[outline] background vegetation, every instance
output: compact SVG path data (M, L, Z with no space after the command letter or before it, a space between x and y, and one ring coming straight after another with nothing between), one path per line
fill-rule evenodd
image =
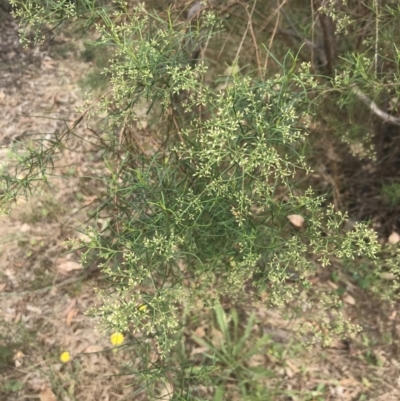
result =
M62 32L89 39L82 56L96 61L96 69L82 81L83 87L93 89L77 120L50 138L42 135L27 141L17 141L1 176L4 205L51 183L51 175L57 173L57 159L77 138L74 131L87 117L99 120L92 141L105 166L102 172L87 178L98 184L84 241L70 240L70 248L80 253L84 266L99 265L107 285L98 293L102 303L90 311L108 330L126 333L133 351L132 363L123 368L125 374L135 374L135 393L163 399L238 399L261 400L300 395L283 388L261 360L267 354L279 360L284 352L260 327L254 313L245 313L260 306L279 309L297 324L298 342L328 346L338 339L351 339L362 329L343 312L344 291L340 284L344 273L371 296L396 303L398 286L398 214L397 176L399 119L397 115L399 56L395 21L400 15L397 1L300 1L176 3L163 7L151 3L139 5L132 2L12 0L15 15L20 21L23 41L46 41ZM191 333L187 328L207 320L208 331ZM324 397L326 389L318 387L305 397Z

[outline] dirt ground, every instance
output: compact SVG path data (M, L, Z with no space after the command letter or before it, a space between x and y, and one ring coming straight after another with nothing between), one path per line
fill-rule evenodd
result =
M131 376L118 376L121 366L131 361L130 349L111 350L109 334L98 329L95 321L84 313L97 302L95 288L102 285L96 266L84 270L79 261L79 254L69 253L64 242L72 238L85 239L79 229L87 217L86 207L95 199L99 183L84 176L101 176L104 166L91 144L91 122L84 121L76 132L87 141L72 142L57 161L57 176L51 181L51 187L35 194L27 202L21 200L14 204L9 215L0 219L0 400L19 400L38 399L42 401L105 400L139 399L130 395L135 390ZM265 363L282 378L283 388L299 392L305 395L282 398L296 400L369 400L396 401L400 399L400 384L399 319L396 309L372 299L343 275L341 279L346 314L364 329L356 340L339 342L330 348L303 348L297 353L289 351L294 334L289 324L275 311L259 309L257 315L263 330L288 351L279 363L267 358ZM71 47L62 37L49 44L23 49L19 44L16 24L8 13L2 13L0 35L0 164L8 160L10 148L18 141L27 141L39 133L49 139L75 121L81 115L74 109L83 104L85 96L79 80L93 68L92 63L83 61L80 55L84 47L78 42ZM60 353L70 351L71 359L67 364L60 361ZM337 285L326 280L321 285Z
M38 192L27 202L21 200L14 204L10 214L0 219L0 400L22 400L36 398L42 401L61 400L118 400L131 392L129 378L115 377L126 358L123 351L110 352L109 334L96 329L96 322L84 314L96 301L95 289L98 285L98 273L84 270L79 262L79 254L68 253L64 240L83 236L77 229L86 218L85 206L92 202L96 189L84 175L104 168L95 155L87 156L91 149L88 125L82 124L78 131L87 141L86 147L79 141L73 142L57 160L57 177L52 180L50 188ZM74 109L83 103L83 90L78 84L79 78L85 75L92 65L79 60L79 49L64 47L62 39L55 43L24 49L19 44L17 26L9 14L3 13L1 17L0 46L0 160L5 162L15 141L27 141L39 134L49 139L75 121L80 116ZM71 352L71 361L64 366L58 358L63 351Z

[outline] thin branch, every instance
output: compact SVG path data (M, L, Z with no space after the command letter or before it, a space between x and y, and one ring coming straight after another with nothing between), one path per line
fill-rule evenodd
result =
M384 120L384 123L388 122L397 126L400 126L400 118L392 116L378 107L378 105L366 95L361 90L358 86L352 84L351 89L351 90L364 104L368 106L371 111L377 116L383 120Z
M374 0L375 11L376 15L375 34L375 54L374 58L375 74L375 78L377 77L378 73L378 65L379 57L378 53L379 43L379 7L378 0Z
M327 69L331 75L334 68L336 52L336 45L335 28L334 23L331 17L327 15L321 10L322 6L321 2L318 0L313 1L318 8L318 16L322 30L323 38L324 51L327 63Z
M280 12L282 7L283 7L287 0L284 0L280 5L278 1L278 6L276 10L275 10L273 14L268 21L272 20L273 16L275 16L276 13L277 15L276 22L269 42L268 49L271 50L274 39L276 34L278 30L278 26L280 21ZM270 53L268 52L265 59L264 68L264 78L266 73L268 64L269 57Z
M252 18L257 1L258 0L255 0L250 14L247 8L248 6L247 5L240 2L235 3L242 6L246 13L248 18L248 21L246 29L244 34L243 35L242 39L237 51L233 64L237 64L241 50L248 32L249 30L252 37L253 43L254 45L257 62L258 72L260 77L262 77L261 63L259 51L256 38L254 32L252 22Z

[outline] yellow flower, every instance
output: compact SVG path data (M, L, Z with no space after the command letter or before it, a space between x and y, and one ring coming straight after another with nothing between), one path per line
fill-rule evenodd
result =
M145 304L141 304L143 305L139 306L138 310L142 312L146 312L148 309L147 305Z
M111 334L110 339L111 344L115 346L121 345L122 344L124 340L124 336L123 334L119 332L114 332L116 333Z
M70 361L71 357L70 353L67 351L63 352L60 356L60 361L64 363L66 363Z

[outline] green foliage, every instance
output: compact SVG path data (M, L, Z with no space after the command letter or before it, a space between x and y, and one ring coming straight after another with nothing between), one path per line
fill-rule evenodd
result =
M215 367L222 370L224 379L233 375L241 383L254 380L255 372L244 364L245 360L269 342L264 336L252 347L247 346L255 316L242 329L236 310L231 313L231 323L219 303L225 300L238 304L256 302L262 294L267 294L267 305L280 307L292 314L301 313L304 318L303 333L313 332L316 339L325 343L337 336L351 336L359 329L343 318L341 302L335 294L316 290L310 278L333 259L363 261L361 274L374 271L376 282L370 287L379 288L379 272L387 266L398 277L397 256L393 250L381 249L374 232L364 223L358 223L350 230L346 229L347 215L327 204L303 183L311 170L305 159L309 124L326 105L326 99L334 93L334 102L350 118L335 125L343 128L339 139L350 144L361 144L360 156L373 156L369 135L360 140L361 130L351 119L357 103L390 88L395 95L399 60L397 48L385 48L392 56L382 55L391 64L391 73L383 76L377 73L375 57L378 39L366 38L362 49L357 50L349 45L338 65L328 59L324 75L308 62L300 62L289 50L281 60L268 54L275 64L274 73L267 74L260 64L245 74L239 70L237 57L233 58L230 74L215 77L206 60L198 60L198 48L223 32L223 24L214 11L207 10L195 21L184 21L170 10L163 15L148 12L143 5L129 11L125 2L116 2L112 8L98 6L98 2L50 2L45 6L41 0L14 1L17 15L33 27L46 23L56 25L64 21L81 21L86 30L95 21L100 37L96 45L112 49L113 58L104 72L109 75L112 96L104 96L86 114L107 115L103 126L102 149L108 172L103 178L107 192L94 216L107 209L113 218L104 230L88 230L89 244L71 243L76 249L84 246L83 261L95 253L101 260L102 271L110 286L99 293L102 303L91 312L100 317L107 328L131 334L141 366L136 372L154 396L161 392L157 385L173 371L183 382L174 384L185 396L174 393L175 399L186 399L196 383L209 381ZM209 350L208 357L215 364L208 370L196 369L196 364L187 357L188 366L174 367L173 357L186 337L182 329L184 312L192 308L195 314L198 304L215 310L217 325L225 338L219 348L204 339L195 339ZM29 192L36 181L47 179L53 158L62 148L70 132L66 132L50 145L41 140L15 152L14 175L4 171L4 199L14 199L22 191ZM143 108L159 140L150 153L123 146L114 132L137 126ZM337 27L345 33L352 15L345 16L332 5L325 11L339 22ZM222 399L225 385L222 380L213 396L215 400ZM305 220L297 227L291 224L288 217L295 215ZM382 12L399 15L389 1ZM264 399L265 393L255 396L242 392L244 399ZM328 123L338 116L328 110L324 118ZM157 363L148 364L152 352L157 354ZM322 396L324 388L318 388L314 396ZM252 382L254 394L260 389Z
M95 43L85 43L85 50L81 53L81 58L83 61L92 63L95 67L85 77L81 78L80 83L83 88L90 91L102 90L106 89L109 81L109 78L103 69L109 67L109 60L112 54L107 46L102 46Z
M3 319L0 320L1 325L0 334L0 373L7 372L15 366L14 358L16 351L21 351L25 352L27 346L32 340L35 337L36 333L32 332L25 324L21 322L14 326Z
M32 36L35 40L42 41L46 39L46 33L49 33L48 27L51 27L50 32L58 32L63 25L71 23L80 34L85 33L95 24L98 14L103 12L112 11L113 7L111 7L112 3L101 0L10 0L14 15L20 19L20 32L23 43L27 44L27 38Z
M389 204L393 207L398 206L400 203L400 184L398 183L394 183L390 184L384 185L382 187L382 192L383 194L386 198Z
M255 313L252 314L243 330L242 330L238 313L234 308L228 316L225 312L220 304L215 305L215 316L218 330L221 334L220 338L217 337L213 342L194 336L194 340L201 346L209 350L204 354L205 358L210 359L217 368L215 376L217 380L214 385L217 389L215 393L214 399L227 399L223 396L225 386L229 383L236 382L241 391L241 399L248 399L248 396L256 394L260 383L260 378L273 376L273 373L261 365L249 366L249 361L255 356L263 356L267 351L267 347L271 342L270 336L264 335L258 338L254 338L253 332L255 321ZM273 390L269 388L268 397L273 396Z
M12 365L13 359L12 361L13 355L13 350L9 345L7 346L0 345L0 369L3 370L7 368L9 368L10 365Z
M23 382L22 382L18 380L12 380L8 381L4 384L3 389L6 392L10 392L12 393L20 391L23 387Z

